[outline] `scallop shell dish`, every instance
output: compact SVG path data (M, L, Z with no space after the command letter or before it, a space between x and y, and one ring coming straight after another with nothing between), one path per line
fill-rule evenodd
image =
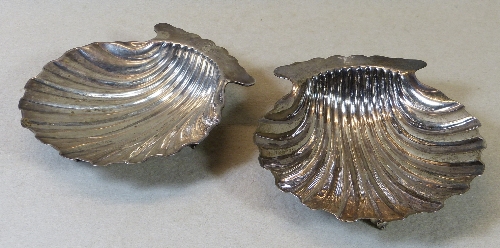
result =
M423 84L416 77L414 72L426 66L424 61L373 56L369 57L358 55L349 57L333 56L326 59L318 58L277 68L274 75L290 80L293 84L291 92L277 102L274 108L261 120L254 138L260 152L259 160L262 166L271 171L279 188L297 196L303 204L313 209L321 209L333 214L342 221L370 220L378 224L401 219L415 213L436 211L443 207L443 202L451 196L466 192L472 179L484 172L484 166L480 160L480 154L485 145L478 131L479 121L466 112L463 105L447 97L439 91Z
M184 146L198 144L219 121L224 101L224 87L229 82L249 86L255 81L224 48L216 46L213 42L167 24L159 24L154 27L158 37L144 42L99 42L70 50L61 57L46 64L39 75L29 80L25 87L25 93L19 103L22 114L22 125L35 133L36 138L60 151L60 155L73 159L87 161L96 165L106 165L112 163L135 163L143 161L152 156L166 156L176 153Z

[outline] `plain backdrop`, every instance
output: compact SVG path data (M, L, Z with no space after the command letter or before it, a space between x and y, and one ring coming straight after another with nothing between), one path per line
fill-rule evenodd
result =
M103 0L75 1L24 1L2 0L0 4L0 138L0 247L344 247L348 246L373 247L491 247L500 244L499 150L500 92L500 1L494 1L189 1L109 1ZM386 230L380 231L364 222L346 223L323 211L313 211L302 205L297 198L276 188L271 174L259 166L257 149L252 139L258 119L271 109L274 103L291 90L291 82L274 77L273 71L276 67L317 57L336 55L364 54L425 60L429 65L416 73L420 81L441 90L449 97L463 103L468 111L482 122L481 133L488 143L482 157L486 167L484 175L475 179L467 193L450 198L443 209L435 213L414 215L404 220L390 223ZM226 104L222 114L222 121L196 149L185 148L177 155L166 158L154 158L137 165L113 165L106 167L94 167L87 163L78 163L59 156L55 150L35 139L32 132L20 126L21 115L17 106L27 80L38 74L46 63L72 48L97 41L144 41L154 37L153 25L165 22L212 40L218 45L225 47L257 81L251 88L230 84L226 89Z

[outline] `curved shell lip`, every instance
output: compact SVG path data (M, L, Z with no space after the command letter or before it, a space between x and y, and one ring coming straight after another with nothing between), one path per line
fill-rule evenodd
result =
M382 220L375 218L371 218L365 217L367 218L360 217L353 220L350 220L342 219L337 213L331 212L325 209L321 208L313 208L306 204L308 203L303 202L300 197L296 194L295 193L286 191L280 188L281 191L287 193L292 193L293 196L298 199L302 205L314 211L324 211L332 215L338 220L347 223L352 223L360 221L364 221L368 220L381 222L382 223L386 223L394 221L404 220L410 216L413 215L425 213L434 213L440 210L445 206L444 201L443 203L439 208L427 211L420 212L414 213L409 213L404 215L399 218L391 220ZM278 183L274 184L279 188ZM378 229L382 229L386 226L384 224L384 227ZM463 193L459 194L457 195L462 195ZM482 175L477 175L480 176Z
M366 67L376 67L390 69L396 71L401 71L414 72L427 66L427 63L421 60L398 58L393 58L376 55L371 56L357 55L345 56L339 55L335 55L327 58L314 58L310 60L301 62L296 62L292 64L278 67L274 70L274 74L278 77L288 79L293 82L301 82L321 73L335 69L344 68L365 66Z
M181 151L184 147L189 146L193 148L205 139L211 130L217 126L220 122L221 116L221 112L224 106L224 100L225 86L229 83L235 83L244 86L253 86L254 80L238 62L235 58L230 55L226 49L215 45L215 43L207 39L203 39L198 35L190 33L166 23L160 23L155 26L155 30L158 34L157 37L148 41L140 42L133 41L129 42L96 42L83 46L74 48L67 51L57 59L53 60L46 64L56 63L72 52L82 48L88 47L93 45L110 44L137 43L143 43L145 44L153 42L167 43L173 45L177 45L191 49L213 63L219 74L218 80L219 90L214 92L217 96L218 101L209 103L214 107L210 110L214 113L215 118L211 120L207 127L203 129L203 134L188 139L185 143L181 144L173 151L163 151L159 153L153 153L149 154L140 160L132 162L130 158L111 161L105 163L79 156L69 156L65 154L62 148L59 148L57 144L45 141L38 137L37 131L33 128L30 119L26 113L22 103L29 95L30 86L26 83L25 88L25 93L19 102L18 107L21 111L21 125L34 133L36 138L43 143L53 147L62 156L75 161L84 161L96 166L103 166L120 163L129 164L135 164L143 162L152 157L166 157L174 155ZM34 81L38 76L29 79Z
M35 135L37 135L36 131L29 127L29 122L24 116L23 110L22 112L21 125L29 130L34 134L36 139L42 143L51 147L59 153L59 155L73 161L78 162L86 162L94 166L107 166L113 164L126 164L130 165L142 163L152 158L157 157L169 157L175 155L180 152L184 148L189 146L193 149L203 141L208 136L210 131L214 129L220 122L215 123L210 127L207 130L202 138L197 141L193 142L189 142L181 146L172 153L158 154L151 155L137 162L131 162L127 160L123 160L110 162L102 164L98 163L92 160L79 157L69 157L65 155L62 150L53 144L44 141L40 139Z
M262 167L271 171L275 179L275 184L281 191L292 194L299 199L302 204L314 210L322 210L332 214L339 220L346 222L354 222L360 220L376 220L382 222L387 222L404 219L411 215L421 213L433 213L443 208L446 200L451 196L464 194L470 188L470 183L474 177L479 176L484 172L484 166L480 158L482 151L487 145L477 131L480 123L476 118L467 113L461 104L447 97L438 90L420 83L414 75L416 71L427 66L424 61L419 60L373 56L369 57L361 55L345 56L336 55L326 58L315 58L307 61L294 63L276 68L274 72L277 77L290 80L294 86L292 91L276 102L275 107L262 118L254 136L254 142L259 148L259 161ZM339 82L348 82L351 87L343 88L345 96L361 95L365 98L365 93L362 94L356 91L369 86L352 86L351 81L329 81L337 86L324 86L328 76L341 75L351 75L345 69L354 71L361 70L364 76L368 70L385 72L385 76L399 75L413 82L408 87L420 87L424 94L434 94L437 98L428 98L449 103L453 102L457 105L444 111L455 112L460 111L461 115L470 117L473 127L461 131L472 133L467 139L474 140L468 151L478 155L470 155L470 159L456 160L456 172L449 172L460 179L458 181L464 188L454 191L445 192L446 197L442 198L436 197L435 205L431 208L416 209L390 216L380 216L380 219L358 213L354 218L345 218L341 212L336 212L321 200L312 199L313 193L306 193L309 189L313 192L319 192L320 186L313 186L312 181L320 180L318 175L325 172L311 173L299 171L304 165L299 165L297 160L322 161L327 158L321 158L311 159L308 155L293 157L293 154L305 154L314 148L306 148L306 142L301 143L296 139L305 140L311 136L296 138L309 131L300 123L310 123L304 120L311 114L298 109L307 105L304 95L309 94L320 103L314 107L321 108L329 102L340 104L350 99L340 99L341 93L334 91L330 92L336 100L327 100L324 94L327 90L340 89ZM315 166L307 164L318 171L327 170L324 165ZM470 166L466 173L460 172L458 167ZM431 116L442 114L437 109L435 113L427 113ZM348 109L339 112L345 111L356 115L362 112L352 112ZM337 113L333 110L320 110L326 113ZM348 88L357 92L353 94L346 93ZM321 86L313 87L316 81L322 82ZM444 194L430 190L430 194ZM341 140L337 142L353 142L349 137L349 141ZM355 111L366 111L366 107ZM349 125L339 127L350 129ZM448 137L442 140L444 146ZM317 191L312 190L311 187L318 187ZM356 138L366 138L365 134ZM331 186L322 189L331 190ZM368 96L374 92L369 90ZM452 182L449 187L453 189ZM352 102L345 105L351 106ZM345 116L337 118L349 118ZM335 128L335 132L341 132ZM297 182L303 180L308 182ZM301 177L310 177L306 179Z
M186 32L183 29L177 28L167 23L158 23L154 28L157 35L153 40L163 40L188 46L194 48L214 61L223 73L225 79L232 83L234 83L246 86L252 86L255 81L238 62L237 59L230 55L226 49L217 45L211 40L201 38L201 37L195 34Z

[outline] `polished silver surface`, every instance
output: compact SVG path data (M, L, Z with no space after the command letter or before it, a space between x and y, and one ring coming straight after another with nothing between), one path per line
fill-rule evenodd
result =
M293 81L292 91L278 102L273 109L262 119L254 137L260 151L260 164L274 175L277 187L286 192L291 192L310 208L327 210L342 221L355 221L359 219L369 219L379 227L385 226L385 222L402 219L413 213L436 211L443 207L443 201L453 195L467 192L471 179L483 173L484 166L480 160L480 154L485 145L478 131L479 121L466 112L463 105L447 97L441 92L418 81L414 72L424 67L426 63L418 60L398 59L379 56L367 57L358 55L349 57L333 56L326 59L318 58L277 68L274 75Z
M29 80L25 87L25 93L19 103L22 114L22 125L35 133L36 138L60 151L61 156L86 161L96 165L106 165L112 163L135 163L143 161L152 156L166 156L176 153L184 146L197 144L206 137L211 129L219 123L221 110L224 103L224 88L227 83L235 83L247 86L253 85L254 80L224 48L216 46L213 42L167 24L159 24L155 26L157 37L149 41L141 42L99 42L70 50L58 59L47 63L39 75Z

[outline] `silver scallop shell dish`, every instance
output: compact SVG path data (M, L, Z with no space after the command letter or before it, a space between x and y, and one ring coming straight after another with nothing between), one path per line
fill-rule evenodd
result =
M390 221L403 219L409 215L421 212L434 212L443 207L443 202L452 195L461 194L468 190L471 180L484 172L484 166L480 159L480 154L485 144L478 131L479 121L466 112L463 105L449 98L439 91L423 84L416 78L415 72L427 65L423 61L376 56L368 57L357 55L348 57L333 56L326 59L318 58L277 68L274 72L276 76L290 80L293 84L291 92L277 102L275 106L260 122L254 138L260 152L259 160L262 166L272 172L277 186L282 190L296 195L302 203L313 209L322 209L333 214L342 221L370 220L381 227Z
M217 46L211 41L167 24L159 24L155 26L156 38L143 42L98 42L70 50L59 58L46 64L41 73L27 82L24 95L18 103L22 113L21 124L35 133L37 139L57 149L62 156L73 159L87 161L95 165L106 165L112 163L134 163L141 162L152 156L167 156L175 153L185 146L197 144L206 137L211 129L219 123L224 100L224 89L227 83L235 83L247 86L253 85L254 80L224 48Z

